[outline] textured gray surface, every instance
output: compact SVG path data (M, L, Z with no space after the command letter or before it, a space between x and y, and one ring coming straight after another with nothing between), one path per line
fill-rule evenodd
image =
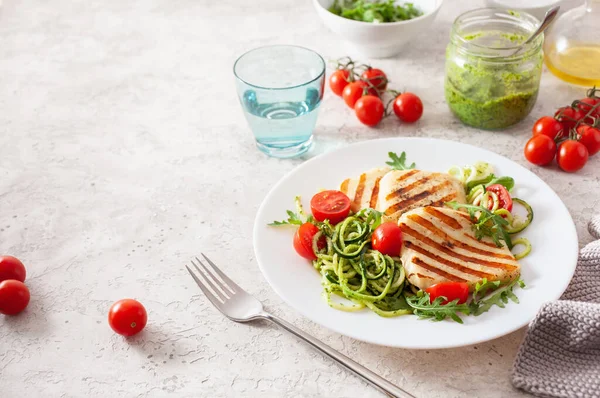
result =
M317 125L315 149L302 160L270 160L256 150L236 98L231 69L236 56L250 48L269 43L292 43L313 48L329 59L347 55L340 42L322 26L308 1L161 0L123 1L5 1L0 20L0 251L20 257L28 268L32 303L22 316L0 319L0 390L2 397L78 396L327 397L380 397L376 391L276 328L233 324L218 314L200 294L182 265L193 255L205 250L230 276L266 303L267 308L421 397L508 397L521 395L510 386L509 373L523 330L485 344L452 350L414 351L371 346L333 333L298 316L277 297L263 279L254 260L251 241L254 213L272 185L305 159L351 142L391 136L429 136L457 140L491 149L533 169L557 191L573 215L582 244L591 241L585 227L592 214L600 210L598 193L600 157L595 157L581 173L571 175L526 164L521 151L534 119L582 95L584 89L566 86L545 71L539 99L529 119L506 132L483 132L463 126L450 115L443 98L444 51L452 19L466 7L482 6L481 2L445 3L433 28L396 59L378 61L397 87L418 93L425 103L425 115L419 123L405 127L390 119L374 130L362 126L340 100L327 93ZM110 303L125 296L139 298L149 310L148 330L128 342L111 331L105 320Z
M524 341L518 352L512 375L512 381L515 386L524 390L543 397L577 398L582 397L600 397L600 299L597 294L600 289L600 215L596 215L590 223L589 228L590 232L597 240L587 245L581 250L576 272L570 285L561 300L545 304L530 325Z

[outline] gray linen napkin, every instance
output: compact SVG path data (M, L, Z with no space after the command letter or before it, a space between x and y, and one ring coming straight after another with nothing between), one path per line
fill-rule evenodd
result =
M595 215L589 225L589 231L597 240L585 246L580 253L577 267L572 282L560 300L543 305L538 314L532 322L517 355L511 377L514 386L535 395L545 397L585 398L600 397L600 215Z

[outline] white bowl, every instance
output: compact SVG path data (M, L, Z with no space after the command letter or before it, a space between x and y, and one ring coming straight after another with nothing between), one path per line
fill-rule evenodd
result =
M435 18L443 0L416 0L398 1L397 4L412 3L423 12L422 16L410 20L387 23L373 23L350 20L331 13L328 8L333 4L333 0L313 0L314 7L326 26L345 40L353 52L358 52L360 56L371 58L382 58L391 57L399 53L405 44L420 33L424 34Z
M487 6L490 7L524 11L534 16L541 21L544 17L547 10L556 5L560 5L561 0L536 0L527 2L522 0L486 0Z

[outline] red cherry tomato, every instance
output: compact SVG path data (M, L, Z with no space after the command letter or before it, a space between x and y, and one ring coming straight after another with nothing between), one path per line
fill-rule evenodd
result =
M600 117L600 106L595 106L600 103L600 98L593 98L588 97L581 99L579 105L578 103L578 107L586 114L594 107L595 107L594 113L593 111L591 115L593 117Z
M586 147L590 156L594 155L600 151L600 129L596 128L586 125L581 125L576 129L580 137L579 141Z
M21 281L19 282L24 282L26 277L26 270L24 266L21 261L16 258L12 256L0 256L0 282L11 279Z
M0 283L0 313L7 315L15 315L23 311L28 306L30 299L30 294L28 288L21 282L17 280L6 280Z
M393 105L393 110L396 116L402 121L407 123L411 123L415 122L421 118L423 111L423 106L422 102L419 97L414 94L407 92L399 95L395 98Z
M362 81L350 82L344 89L342 96L345 102L350 108L354 109L354 107L359 98L360 98L364 95L372 95L377 96L377 92L373 89L368 87L366 83Z
M540 134L546 135L551 138L554 139L558 138L562 136L562 131L563 127L562 123L557 120L553 117L549 116L543 116L542 118L538 119L534 125L532 130L534 136Z
M589 155L588 151L585 145L580 142L572 140L568 140L560 144L558 150L557 159L559 167L563 170L569 172L575 172L584 167L587 162Z
M561 122L563 126L563 135L567 136L578 121L582 119L586 115L582 110L573 108L569 106L560 108L556 111L555 116L557 120Z
M493 184L487 187L486 186L486 191L495 193L498 197L499 203L499 208L503 208L510 212L513 207L513 202L509 192L503 185L499 184ZM492 204L492 200L488 203Z
M354 107L355 113L360 122L368 126L373 127L377 125L382 119L385 112L385 107L383 103L380 98L371 95L367 95L362 97L358 99Z
M442 304L446 304L454 300L458 299L458 303L461 304L465 303L467 301L469 293L469 287L467 283L457 282L443 282L434 285L424 290L430 295L430 302L433 302L436 298L440 297L444 297L447 299L442 302Z
M400 256L403 240L401 230L395 222L385 222L376 228L372 235L371 242L373 249L378 251L383 254L395 257Z
M382 70L374 68L370 68L361 73L361 78L371 83L380 93L386 89L388 81L386 74Z
M111 328L117 333L124 336L132 336L140 332L147 325L147 313L143 305L138 301L131 299L123 299L114 303L110 308L108 316L108 321Z
M293 243L294 247L296 251L300 256L309 260L316 260L317 256L313 250L312 245L313 239L315 235L319 230L314 224L310 223L304 223L299 227L294 236ZM319 240L317 247L321 250L325 245L324 240Z
M324 221L327 219L334 225L344 220L348 215L350 211L351 201L344 193L334 190L328 190L317 193L313 196L310 203L312 214L317 221Z
M557 146L553 139L543 134L539 134L529 139L524 149L524 154L527 160L532 163L541 166L549 164L553 159L557 151Z
M332 73L329 79L330 88L335 95L341 96L345 87L346 87L349 82L348 80L351 73L347 70L337 70Z

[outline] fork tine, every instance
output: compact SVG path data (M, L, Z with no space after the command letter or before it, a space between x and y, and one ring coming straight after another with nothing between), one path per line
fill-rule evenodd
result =
M204 253L200 253L211 266L212 268L216 273L225 283L224 285L228 287L231 292L235 294L237 290L238 291L242 290L239 286L223 273ZM197 256L196 259L198 259Z
M197 263L193 260L191 260L191 263L202 276L207 285L213 290L214 294L218 297L224 302L230 298L231 294L228 294L219 281L209 272L207 268L200 260L196 258ZM198 267L198 263L202 267L202 270Z
M222 300L218 297L213 294L205 285L199 277L186 265L185 267L193 278L204 294L214 306L220 309L221 305L225 302Z

